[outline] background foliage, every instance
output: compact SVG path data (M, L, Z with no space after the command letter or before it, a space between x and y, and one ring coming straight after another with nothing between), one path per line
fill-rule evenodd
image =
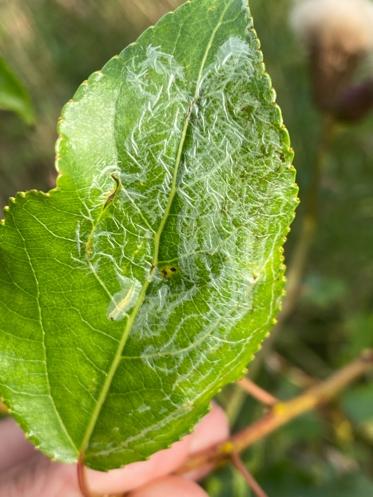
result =
M308 380L299 370L314 378L321 378L354 357L365 347L372 345L373 312L373 193L373 115L357 126L341 128L335 140L324 171L320 201L320 224L305 276L301 301L279 335L273 351L268 355L255 380L279 397L287 398L299 391ZM181 3L176 0L114 0L14 0L0 3L0 54L8 61L29 90L36 110L36 124L30 128L14 114L0 112L0 204L17 191L32 188L48 189L53 184L55 172L53 168L56 121L62 105L72 95L79 83L132 40L161 14ZM322 495L345 497L369 497L373 483L373 395L371 387L362 383L347 391L338 402L324 410L303 417L254 447L245 455L249 466L269 494L278 497L314 497ZM251 0L257 32L261 38L268 70L272 77L296 153L296 164L302 196L308 185L320 129L320 117L312 104L305 56L288 27L289 0ZM240 476L230 468L208 478L205 485L211 496L246 497L250 494ZM235 428L245 425L262 412L249 398L243 403L232 386L222 393L219 400L226 406ZM296 240L302 208L301 208L287 247L288 258Z

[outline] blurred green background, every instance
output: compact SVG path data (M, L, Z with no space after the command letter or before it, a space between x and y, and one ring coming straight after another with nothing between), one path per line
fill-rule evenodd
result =
M300 392L309 378L323 378L373 344L373 115L358 125L341 127L325 162L319 202L320 222L303 281L300 301L257 371L256 381L277 396L286 399ZM61 108L84 79L137 37L140 32L165 12L182 2L170 0L0 0L0 56L7 61L29 92L34 106L35 120L31 126L12 112L0 112L0 207L17 191L33 188L49 189L54 183L54 145L56 138L56 124ZM348 390L331 406L302 417L249 450L244 460L271 497L371 497L373 493L373 389L368 383L361 382ZM250 0L257 31L261 40L267 68L272 78L296 154L296 164L302 199L309 184L320 133L321 119L312 102L306 56L288 26L289 0ZM234 430L261 416L262 410L252 399L244 398L234 386L226 389L219 399L230 415ZM209 477L204 484L212 497L246 497L251 494L240 475L231 468L225 468ZM301 205L285 252L289 260L298 233L302 215Z

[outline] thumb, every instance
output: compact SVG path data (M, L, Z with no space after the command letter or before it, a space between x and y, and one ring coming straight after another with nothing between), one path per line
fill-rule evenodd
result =
M0 497L81 497L81 495L78 487L75 468L68 465L61 465L52 462L37 453L25 463L20 464L11 469L9 469L0 473Z

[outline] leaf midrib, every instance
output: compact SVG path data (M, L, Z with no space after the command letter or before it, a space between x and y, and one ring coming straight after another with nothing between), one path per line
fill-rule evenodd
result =
M116 372L119 366L124 348L133 325L145 299L146 294L158 265L161 238L172 208L173 203L177 190L177 179L182 158L188 130L190 125L192 109L199 97L202 75L206 62L217 32L221 26L225 15L232 2L228 2L212 32L203 57L201 63L196 82L196 86L195 93L188 109L176 157L175 166L168 201L158 229L154 237L154 254L152 262L152 268L148 277L144 283L140 292L138 298L128 319L111 366L107 375L91 417L88 424L80 446L80 459L83 460L85 452L89 444L93 432L109 391Z

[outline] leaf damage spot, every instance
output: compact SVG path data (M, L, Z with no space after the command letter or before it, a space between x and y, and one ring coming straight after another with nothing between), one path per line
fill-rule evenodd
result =
M174 277L177 273L178 272L177 268L173 265L166 265L161 269L161 273L165 279L170 279Z
M106 209L113 201L119 192L122 186L120 178L119 178L114 174L111 175L111 176L115 183L115 186L112 192L111 191L107 198L104 205L104 209Z
M135 278L130 278L120 275L117 276L121 286L121 290L114 295L109 305L108 310L108 318L113 321L119 321L123 319L128 315L128 311L132 309L136 302L141 291L142 286L140 282Z

